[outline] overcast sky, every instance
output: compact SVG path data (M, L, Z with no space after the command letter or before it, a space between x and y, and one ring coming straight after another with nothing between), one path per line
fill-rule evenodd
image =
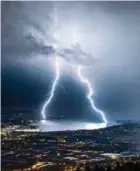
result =
M2 106L21 106L34 108L40 110L49 92L55 75L54 58L57 55L65 61L61 71L61 77L56 92L55 98L49 108L50 115L60 116L63 115L68 119L86 120L100 120L96 113L92 111L86 98L87 89L80 82L76 76L74 71L70 65L83 65L83 73L91 82L94 89L94 98L96 106L105 112L108 120L114 120L124 118L140 119L140 65L140 2L2 2L2 91Z

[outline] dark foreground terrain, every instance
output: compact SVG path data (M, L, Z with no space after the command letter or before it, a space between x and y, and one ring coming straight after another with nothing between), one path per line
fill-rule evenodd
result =
M1 143L2 149L1 153L2 159L2 170L8 171L15 170L40 170L61 171L66 170L64 171L84 170L88 171L93 170L97 171L110 170L123 170L125 171L130 169L134 171L139 170L140 152L140 124L138 123L118 125L102 129L94 130L80 130L74 131L52 132L40 132L38 128L33 126L26 125L10 125L5 123L2 124L1 137Z

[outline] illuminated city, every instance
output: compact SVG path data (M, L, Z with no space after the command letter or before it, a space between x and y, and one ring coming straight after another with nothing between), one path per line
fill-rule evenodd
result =
M2 124L2 129L1 133L2 141L2 167L7 169L11 168L13 170L38 170L61 170L76 170L77 166L78 166L83 170L88 162L91 168L100 163L107 169L108 163L111 163L111 167L115 168L117 163L122 164L128 162L137 163L140 159L140 149L138 145L140 137L139 131L140 129L140 123L130 123L122 125L114 126L107 128L92 130L63 131L61 132L41 132L38 127L34 126L28 122L26 125L14 125Z

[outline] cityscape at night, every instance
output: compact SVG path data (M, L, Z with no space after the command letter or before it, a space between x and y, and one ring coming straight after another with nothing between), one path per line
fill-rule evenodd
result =
M78 167L83 171L88 163L91 169L92 169L97 165L101 166L107 170L109 164L112 168L116 168L117 164L121 165L128 162L135 164L140 161L140 145L139 147L140 139L140 122L120 124L118 125L100 129L92 130L59 131L47 132L42 132L38 126L33 126L33 121L31 120L27 121L21 120L20 124L2 123L2 128L1 135L2 139L1 143L2 149L2 170L44 170L59 171L63 170L68 171L74 171Z
M140 171L140 60L140 50L139 46L140 42L140 1L2 1L1 4L1 170L4 171Z

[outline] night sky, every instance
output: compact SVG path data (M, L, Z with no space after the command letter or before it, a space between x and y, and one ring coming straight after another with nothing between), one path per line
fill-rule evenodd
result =
M96 121L101 121L101 119L91 108L89 102L86 97L88 91L86 86L82 85L78 79L75 72L70 65L83 65L83 75L91 81L92 87L94 87L94 99L96 106L106 113L108 120L125 119L140 119L140 29L140 2L1 2L2 6L1 47L2 52L1 79L2 108L21 107L33 109L37 110L39 115L43 104L48 97L48 94L55 76L55 69L54 56L58 55L64 60L61 72L61 77L53 100L49 107L49 114L53 116L64 116L66 119ZM72 29L75 28L75 37Z

